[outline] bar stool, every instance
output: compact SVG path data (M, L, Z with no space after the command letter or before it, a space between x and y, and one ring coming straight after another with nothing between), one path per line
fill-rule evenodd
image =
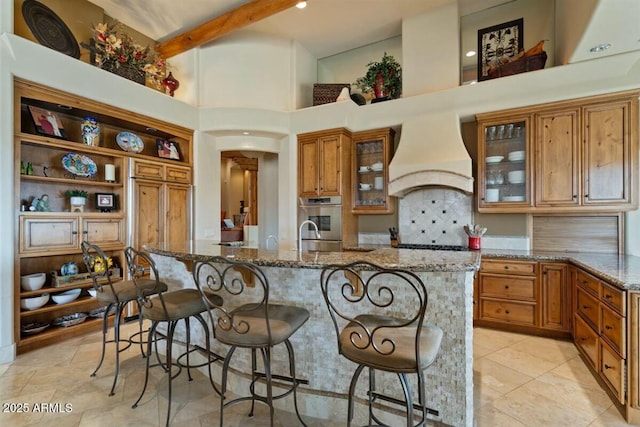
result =
M306 426L299 412L296 392L299 382L296 378L294 350L289 338L308 320L310 314L306 309L289 305L273 304L269 302L269 281L261 269L253 263L231 260L224 257L213 257L204 261L197 262L193 271L195 282L203 298L212 307L209 311L210 321L214 326L216 340L231 347L224 358L221 381L220 426L223 426L224 408L240 402L252 400L249 416L253 416L255 401L263 402L270 407L270 426L274 424L274 413L273 400L281 398L293 393L296 414L301 423ZM250 395L226 401L227 378L230 362L234 353L237 348L251 349L251 372ZM272 348L282 343L286 346L289 360L289 377L271 374ZM287 383L287 389L281 394L274 396L272 388L274 377ZM224 306L206 298L209 292L220 294L225 302ZM265 381L266 396L257 394L255 385L263 377ZM265 373L257 372L257 351L261 353Z
M145 393L148 382L151 355L153 342L157 342L158 327L162 322L167 323L166 344L166 359L153 366L161 366L166 372L168 384L168 397L166 426L169 426L171 410L172 390L172 381L181 371L184 366L187 370L188 381L192 381L190 369L204 366L208 367L209 380L214 390L220 394L213 380L211 369L211 364L220 359L210 351L211 343L209 327L202 316L208 309L198 290L191 288L186 288L173 291L166 291L166 286L160 281L156 265L152 259L147 253L129 247L124 250L128 268L138 293L138 300L141 306L141 318L151 321L151 325L147 342L147 354L144 385L140 395L131 408L136 408ZM190 348L190 318L195 318L201 325L205 333L205 346L206 362L192 365L190 361L190 354L199 349L196 347ZM186 335L186 351L173 362L172 356L173 337L176 327L181 320L185 321ZM216 295L207 294L208 301L221 305L223 300ZM151 273L151 279L146 278L149 269ZM186 365L181 362L182 357L186 357ZM178 368L174 375L173 369L175 365ZM159 359L158 351L156 345L156 355ZM149 286L150 281L155 286Z
M109 259L98 245L92 244L84 240L81 244L83 256L83 262L93 281L93 286L96 291L96 297L99 302L107 305L103 315L102 326L102 348L99 362L91 376L95 377L104 360L106 345L113 342L116 348L115 355L115 369L114 378L109 396L113 396L119 372L120 353L128 349L132 344L131 339L120 339L120 326L124 309L131 302L137 302L137 288L132 280L113 282L109 270ZM143 283L139 283L139 286L149 289L167 290L166 284L149 280ZM114 339L107 339L109 324L109 315L115 307L114 330ZM141 336L143 332L142 325L142 318L139 316L139 331L135 335ZM104 267L100 269L94 267L100 263Z
M443 334L439 327L424 322L428 296L425 285L415 273L398 268L386 269L370 262L357 261L346 265L328 265L323 268L320 281L323 296L335 327L339 354L358 365L350 382L347 421L349 427L353 419L353 400L358 378L365 367L369 368L368 408L370 425L374 422L382 424L374 412L373 404L378 399L406 406L406 426L413 426L413 410L421 410L421 418L416 426L425 426L428 409L425 400L425 389L424 370L434 362L438 354ZM378 393L375 388L375 370L397 373L404 395L404 400ZM414 404L406 374L416 374L418 381L418 405Z

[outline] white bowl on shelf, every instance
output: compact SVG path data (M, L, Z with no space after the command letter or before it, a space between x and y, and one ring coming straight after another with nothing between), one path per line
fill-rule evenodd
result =
M487 164L491 164L500 163L504 158L504 156L488 156L490 157L486 157L486 162Z
M381 162L377 162L371 165L371 170L376 171L382 171L383 169L383 163Z
M508 179L509 183L515 184L519 184L524 182L525 178L525 171L523 170L514 170L516 171L512 171L508 172Z
M50 295L47 293L45 293L37 297L23 298L21 299L20 304L21 308L29 311L41 308L43 306L49 301Z
M53 301L58 304L63 304L71 302L78 298L79 294L80 296L81 289L73 289L64 292L52 295Z
M94 288L89 288L88 291L89 295L94 298L96 297L97 293L96 289Z
M359 184L360 190L365 191L371 190L371 184L365 183L361 183Z
M21 276L21 287L26 291L35 291L40 289L44 286L46 279L46 273L35 273L30 275Z
M369 166L360 166L359 171L360 172L368 172L370 170Z
M508 160L511 161L521 161L525 159L525 151L514 151L509 153L508 154Z

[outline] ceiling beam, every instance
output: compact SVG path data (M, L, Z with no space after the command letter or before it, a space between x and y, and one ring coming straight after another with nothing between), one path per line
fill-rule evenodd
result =
M169 58L223 36L248 25L259 21L284 10L296 5L299 0L253 0L196 27L189 30L166 41L157 44L156 48L161 57L165 58Z

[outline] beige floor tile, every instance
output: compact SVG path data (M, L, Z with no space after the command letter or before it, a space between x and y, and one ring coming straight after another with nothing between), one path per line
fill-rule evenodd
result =
M537 353L533 354L525 351L520 351L511 347L507 347L486 356L483 358L496 362L532 377L536 377L545 373L559 366L562 362L551 362L540 357Z
M630 425L626 422L621 414L616 407L612 405L608 410L604 412L596 419L588 427L626 427Z
M579 356L567 361L551 371L553 373L560 376L580 384L583 387L594 389L601 390L601 387L594 375L587 366L581 356Z
M512 349L531 354L534 354L541 359L556 363L566 362L567 361L578 356L578 351L572 341L558 340L533 336L508 346Z
M516 419L504 413L497 409L492 405L486 405L475 410L474 419L474 427L525 427L525 425Z
M487 357L474 361L474 381L487 386L499 392L503 395L532 380L533 377L512 368L507 364L497 362Z
M501 349L528 338L527 335L509 332L486 328L474 328L474 341L476 341L483 346L493 350L494 351Z

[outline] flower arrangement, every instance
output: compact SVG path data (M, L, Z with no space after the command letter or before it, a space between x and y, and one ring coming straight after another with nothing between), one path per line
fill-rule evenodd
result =
M88 44L83 42L82 46L90 50L92 61L99 67L118 74L118 68L130 68L137 71L143 78L145 73L158 82L164 77L166 62L158 56L155 50L148 46L144 47L134 42L133 38L122 31L122 26L117 20L112 23L100 23L93 26L93 34Z

